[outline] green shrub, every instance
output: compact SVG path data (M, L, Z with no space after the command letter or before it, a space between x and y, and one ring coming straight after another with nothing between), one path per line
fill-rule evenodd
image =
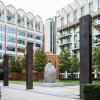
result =
M83 96L82 100L100 100L100 84L87 84L89 85L84 85L83 88Z

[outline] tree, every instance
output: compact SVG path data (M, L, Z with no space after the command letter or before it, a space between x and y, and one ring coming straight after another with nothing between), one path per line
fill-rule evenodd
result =
M22 69L22 72L25 72L26 70L26 56L24 56L24 57L19 59L19 62Z
M38 72L39 72L39 73L44 71L45 66L47 62L47 57L44 51L42 50L44 49L38 48L35 52L35 54L33 60L33 69ZM40 79L40 74L39 77Z
M13 72L18 72L23 73L21 72L25 69L26 63L25 58L26 57L22 58L15 59L15 57L11 57L10 60L10 71Z
M63 49L58 57L58 63L59 71L62 72L67 71L65 70L69 71L70 63L70 53L67 49Z
M76 54L74 53L73 53L70 58L70 62L71 64L69 68L69 72L71 72L71 77L72 75L71 79L72 77L73 79L73 72L78 72L79 68L79 62Z
M100 46L96 46L98 47L93 48L93 51L92 56L93 54L92 61L93 69L95 69L100 70Z

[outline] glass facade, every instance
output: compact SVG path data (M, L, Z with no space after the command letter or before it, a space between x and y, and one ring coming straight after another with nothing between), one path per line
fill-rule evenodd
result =
M28 32L27 35L28 38L34 38L34 37L33 33Z
M22 44L25 45L25 41L21 39L18 39L17 42L18 44Z
M34 17L34 14L30 13L32 12L24 13L26 12L22 9L15 10L17 9L11 5L7 5L7 6L2 2L0 0L0 51L1 49L0 54L8 53L6 54L12 55L16 57L23 57L25 52L26 47L26 43L29 42L33 43L34 49L36 49L38 47L42 47L43 41L42 42L43 29L43 25L42 18L38 15ZM37 33L37 37L35 39L35 33ZM36 45L34 44L37 43ZM13 52L8 52L11 51Z
M17 33L19 36L24 36L25 38L25 32L20 30L18 30Z
M8 45L7 47L7 51L15 51L15 47L14 46Z
M16 39L12 37L7 37L6 41L8 42L15 43L16 41Z
M75 0L73 1L74 2L69 5L73 8L71 10L69 6L67 6L64 8L66 11L66 13L61 13L64 11L62 10L61 12L61 9L58 11L61 16L59 16L63 18L63 16L65 20L64 21L64 27L62 27L62 23L60 18L58 17L57 16L57 20L56 20L58 24L57 25L57 35L59 35L59 37L57 41L60 41L57 47L57 50L59 50L58 53L59 54L61 50L61 49L66 48L68 48L72 54L72 52L77 52L79 58L79 47L80 39L80 35L79 31L80 31L79 25L79 21L80 17L84 16L88 14L92 15L93 19L93 27L92 26L93 32L92 30L93 38L92 36L93 40L91 41L95 41L95 45L93 43L93 46L99 45L100 45L100 39L97 39L98 37L97 38L98 34L100 38L100 30L98 31L97 27L94 27L96 25L94 24L99 25L100 23L100 17L99 19L100 15L99 13L100 11L100 0L87 0L89 1L85 0L77 0L78 3L77 4ZM65 23L66 20L68 25L66 25L66 21ZM70 13L70 17L68 16ZM66 17L67 15L67 19ZM73 5L74 4L76 5ZM69 22L71 23L68 23Z
M10 34L16 34L16 29L11 27L7 27L7 33Z

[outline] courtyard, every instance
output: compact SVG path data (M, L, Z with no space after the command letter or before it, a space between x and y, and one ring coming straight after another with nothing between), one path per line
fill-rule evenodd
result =
M41 86L34 84L33 89L29 90L24 89L26 88L25 83L10 83L9 86L4 87L2 83L3 82L0 82L1 90L1 98L0 100L34 100L32 99L37 100L44 100L42 99L47 100L79 100L79 86L78 84L70 83L72 84L67 84L66 86L50 87L45 86Z

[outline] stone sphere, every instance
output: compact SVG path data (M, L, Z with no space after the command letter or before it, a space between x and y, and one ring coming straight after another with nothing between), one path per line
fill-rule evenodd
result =
M50 63L47 63L45 67L44 74L44 78L47 83L54 83L56 80L56 70L54 66Z

